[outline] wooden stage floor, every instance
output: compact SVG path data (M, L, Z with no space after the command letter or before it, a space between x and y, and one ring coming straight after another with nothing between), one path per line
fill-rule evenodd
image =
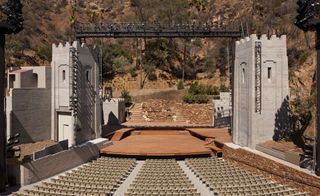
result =
M133 131L130 135L118 141L113 141L113 145L101 150L101 154L110 155L135 156L189 156L193 155L204 156L209 156L212 152L208 146L207 147L205 141L193 136L187 131Z

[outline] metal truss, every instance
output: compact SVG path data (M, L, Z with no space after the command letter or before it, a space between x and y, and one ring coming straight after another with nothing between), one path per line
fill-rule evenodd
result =
M211 24L206 23L201 25L199 24L185 24L165 25L155 24L133 23L100 23L98 24L76 24L74 28L75 32L75 36L77 39L88 38L157 38L161 37L168 38L187 38L191 37L208 38L212 38L216 37L221 38L238 38L242 36L242 32L240 27L215 26Z

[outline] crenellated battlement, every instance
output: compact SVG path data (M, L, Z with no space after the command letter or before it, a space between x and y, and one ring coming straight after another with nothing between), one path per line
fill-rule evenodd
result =
M61 50L70 49L68 48L73 47L79 49L79 48L88 49L88 45L84 43L80 44L80 42L78 41L74 41L72 42L68 42L56 44L57 43L52 44L52 47L53 51L56 50Z
M286 35L282 35L279 37L276 35L271 35L269 38L266 34L262 34L259 38L256 34L251 34L250 37L246 37L237 41L236 40L236 45L240 45L250 43L257 41L266 42L272 42L273 44L280 43L282 44L284 41L286 44Z

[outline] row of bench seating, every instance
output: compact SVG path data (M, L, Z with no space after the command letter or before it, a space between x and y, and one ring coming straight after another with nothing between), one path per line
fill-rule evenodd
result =
M102 157L92 162L50 180L34 186L32 190L26 190L15 193L13 195L21 196L32 195L36 196L87 195L99 196L102 195L113 195L119 187L130 174L137 164L135 159L117 158ZM289 196L308 195L305 193L301 193L296 190L281 185L261 175L258 175L236 166L225 160L216 158L193 158L185 160L186 165L196 176L202 182L208 187L213 195L220 195L225 196L233 195L242 196L251 195L262 196L266 195L283 196ZM160 195L179 196L199 196L200 194L179 165L175 159L147 159L133 181L127 189L125 196Z
M194 158L192 159L187 159L186 164L193 173L216 195L245 195L274 195L285 196L308 195L297 191L284 186L283 186L268 179L263 176L252 173L234 165L222 159L216 158Z
M132 184L130 186L124 196L133 196L152 195L156 196L163 195L174 195L195 196L200 195L195 188L175 159L147 159L138 173Z
M33 190L26 190L12 194L15 195L22 196L27 195L42 196L61 195L91 195L96 196L105 195L112 195L127 177L135 167L136 163L135 159L117 158L107 158L103 157L96 160L88 164L84 165L77 169L75 169L62 175L57 178L52 179L48 182L44 182L39 185L34 186Z

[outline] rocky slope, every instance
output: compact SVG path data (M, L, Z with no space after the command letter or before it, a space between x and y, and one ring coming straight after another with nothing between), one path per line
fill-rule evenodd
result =
M294 26L296 4L296 0L270 0L266 1L262 0L244 0L240 1L236 0L190 0L186 1L178 0L172 1L164 0L160 1L156 0L145 1L133 0L77 0L77 2L73 7L74 0L49 0L45 1L33 0L23 1L24 6L25 30L15 36L8 36L6 48L7 48L7 60L8 66L38 65L49 65L51 56L51 44L54 43L72 40L73 35L71 26L74 21L86 23L105 22L128 22L141 21L143 17L148 22L185 22L190 21L201 22L206 21L218 24L241 24L244 28L248 27L251 33L283 33L287 34L288 40L288 49L290 72L290 80L291 94L292 98L300 96L302 101L306 102L314 102L314 90L312 89L314 82L314 41L314 37L313 33L307 33L306 35ZM203 39L198 41L201 46L193 51L200 56L212 55L216 60L217 67L224 63L220 58L224 55L220 50L226 47L226 40L213 40ZM120 40L103 40L104 43L116 42L133 51L135 48L135 40L125 39ZM88 40L88 42L97 43L99 40ZM142 5L143 9L139 10L138 3ZM119 77L116 77L115 83L119 81ZM161 81L164 87L166 82ZM157 84L152 84L151 87L157 86ZM1 5L5 0L0 0ZM307 43L305 37L310 41ZM71 17L73 12L75 17ZM124 83L129 80L124 79Z

